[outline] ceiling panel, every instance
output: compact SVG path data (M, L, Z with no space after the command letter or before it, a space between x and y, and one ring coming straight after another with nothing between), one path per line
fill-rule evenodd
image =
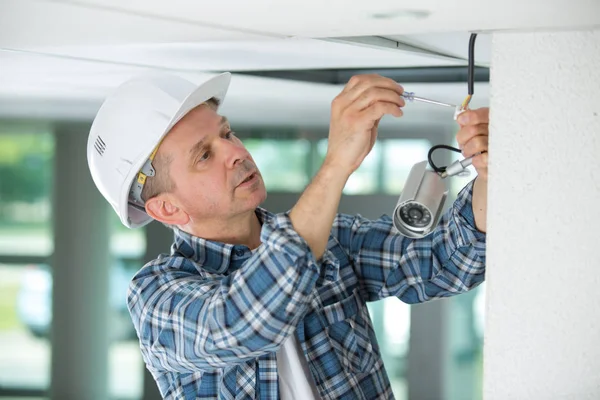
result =
M184 0L171 0L167 2L162 0L70 0L65 3L151 15L157 18L169 18L234 29L244 29L274 34L308 37L356 36L373 35L388 35L454 31L563 28L600 25L600 0L483 0L475 1L453 0L422 0L418 2L403 0L381 0L359 1L335 0L223 0L208 2Z
M248 29L225 29L207 24L200 24L189 20L147 16L136 12L113 11L95 7L91 8L75 4L37 0L0 0L0 47L18 49L24 49L42 46L115 44L132 43L154 43L191 42L209 40L254 40L266 37ZM284 37L281 35L271 35L275 37Z
M31 46L192 42L223 40L255 40L267 37L295 37L384 36L447 32L552 29L562 29L600 26L600 0L485 0L475 1L453 0L423 0L418 2L402 0L381 0L359 1L335 0L224 0L205 2L186 0L1 0L0 5L0 47L27 48Z

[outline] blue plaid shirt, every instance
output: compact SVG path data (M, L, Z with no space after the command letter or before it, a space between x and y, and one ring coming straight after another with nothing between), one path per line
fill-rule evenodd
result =
M411 304L459 294L475 287L485 279L485 235L475 229L471 202L473 182L462 190L454 204L444 215L434 233L422 239L409 239L397 234L388 215L373 221L361 217L338 214L334 221L326 251L320 260L315 260L306 242L293 228L288 213L272 214L261 208L255 211L262 222L261 245L254 253L245 246L208 241L177 230L170 255L162 255L142 268L133 279L128 296L128 304L139 338L144 361L157 382L162 396L167 399L279 399L276 353L290 335L295 335L304 353L314 381L323 399L394 399L365 302L392 296Z

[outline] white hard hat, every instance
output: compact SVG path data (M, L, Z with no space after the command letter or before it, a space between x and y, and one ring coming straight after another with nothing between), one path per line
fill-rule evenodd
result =
M153 219L145 213L143 205L131 200L130 195L133 183L144 183L146 175L153 176L154 172L149 159L163 138L175 124L194 108L212 98L216 98L220 105L225 97L231 78L230 73L223 73L210 79L199 86L182 78L171 75L148 75L132 79L119 86L103 103L92 124L87 145L87 158L92 177L98 189L111 205L124 225L130 228L142 227Z

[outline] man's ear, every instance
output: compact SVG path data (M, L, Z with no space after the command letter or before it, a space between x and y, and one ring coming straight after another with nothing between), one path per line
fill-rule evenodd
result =
M145 208L148 215L154 219L165 224L176 226L186 225L189 221L189 215L179 207L175 205L169 195L165 193L163 193L146 201Z

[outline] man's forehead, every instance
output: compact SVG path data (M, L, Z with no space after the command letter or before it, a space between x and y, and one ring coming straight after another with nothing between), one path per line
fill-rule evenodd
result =
M207 124L215 124L215 119L220 118L219 114L217 112L217 108L209 103L204 103L197 106L188 112L172 129L176 129L182 125L186 126L190 125L195 126Z
M179 121L173 127L168 134L180 132L181 131L188 131L197 132L200 130L213 128L215 125L216 127L221 120L221 116L217 112L217 111L205 103L196 107L189 112Z
M219 129L224 125L229 125L227 118L218 114L215 106L210 103L203 103L190 111L176 124L173 127L165 137L160 147L171 150L173 145L183 144L186 148L189 144L188 141L196 142L200 137L210 133L215 129Z

